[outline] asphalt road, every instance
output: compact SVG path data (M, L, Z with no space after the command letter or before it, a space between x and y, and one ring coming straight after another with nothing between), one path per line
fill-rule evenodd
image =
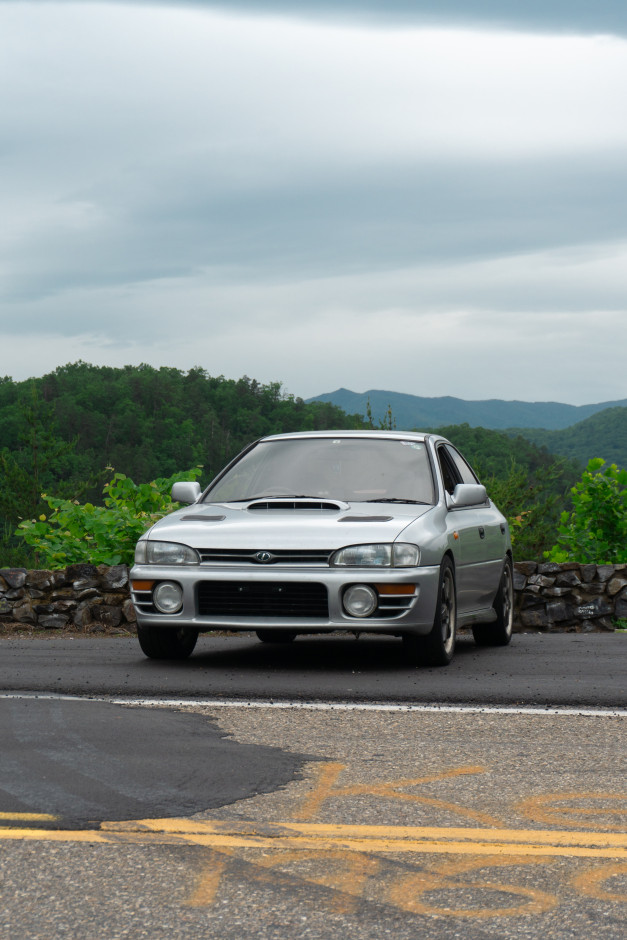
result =
M136 819L151 816L185 816L231 803L265 792L272 792L294 779L306 760L303 756L256 744L240 744L228 738L215 723L199 715L182 713L171 709L130 708L99 701L35 697L0 697L0 818L18 819L25 814L44 814L44 829L96 828L104 820Z
M627 707L627 636L619 634L517 634L508 648L478 649L470 638L461 638L453 664L436 670L404 664L402 643L392 638L299 637L292 645L263 645L252 635L200 637L196 650L188 661L163 663L145 658L134 638L25 638L0 640L0 691L50 692L86 696L105 695L303 701L363 701L418 703L466 703L484 705L598 706L616 708Z
M1 940L49 940L50 936L86 940L287 940L330 940L339 934L355 940L460 940L622 940L626 933L627 869L625 719L611 714L556 711L354 711L265 706L217 705L130 707L82 698L0 698L1 778L0 836Z
M625 722L627 699L627 637L620 635L519 635L504 649L479 649L463 638L454 662L446 669L422 669L404 664L401 643L389 638L302 637L289 647L260 644L254 636L201 637L195 655L180 664L146 660L133 638L27 637L0 640L0 940L46 940L50 937L150 940L283 940L290 936L326 940L339 934L362 940L393 936L399 940L536 940L623 939L626 930L627 868ZM449 705L450 710L418 711L404 705ZM136 700L135 706L116 704L115 697Z
M623 939L627 930L627 813L625 731L627 637L619 635L517 635L508 649L480 650L464 639L451 667L423 670L403 663L401 643L388 639L300 638L291 646L265 646L251 636L202 638L192 659L179 664L147 661L132 638L34 637L0 641L0 940L47 940L50 936L99 940L286 940L328 940L340 934L359 940L459 940ZM419 703L452 706L434 711L404 708ZM138 702L133 707L110 701L117 696ZM155 697L162 704L138 704Z

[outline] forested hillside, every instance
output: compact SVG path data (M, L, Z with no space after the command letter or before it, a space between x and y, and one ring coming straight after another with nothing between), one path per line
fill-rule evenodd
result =
M349 416L334 405L322 403L309 404L282 392L280 382L263 385L247 376L237 381L209 375L199 367L185 373L173 368L156 369L147 365L119 368L99 367L80 362L59 368L43 377L16 383L9 378L0 379L0 546L3 556L0 565L32 563L13 534L19 519L47 513L48 509L40 494L100 502L104 482L112 477L108 466L138 482L147 482L201 465L203 485L230 459L248 443L265 434L304 429L359 428L365 424L360 416Z
M372 389L362 393L355 393L343 387L333 392L326 393L309 400L330 402L351 413L355 412L365 414L368 405L376 421L383 419L389 407L396 418L397 428L410 430L445 425L449 426L463 424L497 430L513 428L537 428L558 429L568 427L610 407L627 405L627 400L616 401L578 406L558 402L514 401L496 399L480 400L466 400L448 396L430 398L386 390Z
M247 443L262 435L302 429L363 427L363 418L346 415L340 408L328 403L305 404L303 400L283 393L279 382L263 385L247 376L237 381L209 375L199 367L185 372L172 368L155 368L145 365L120 368L100 367L80 362L61 367L49 374L17 384L9 379L0 380L0 446L16 455L23 464L33 447L32 428L37 423L63 442L75 441L75 458L83 472L100 470L108 465L136 479L148 480L156 476L167 476L183 468L202 464L208 478Z
M347 414L331 402L307 402L284 393L279 382L264 385L247 377L237 380L213 377L198 367L187 372L144 365L119 368L99 367L80 362L59 368L45 376L17 383L8 378L0 380L0 549L3 555L0 565L16 564L33 565L21 542L13 537L18 521L49 512L41 494L100 503L104 482L111 479L111 467L142 484L202 465L201 484L207 484L216 471L251 441L263 435L282 431L380 426L368 417ZM550 454L521 436L511 437L500 432L460 425L440 429L469 459L506 515L522 520L517 538L524 557L534 557L553 543L555 514L565 505L565 494L580 473L570 461L556 464ZM395 415L388 414L381 427L395 427Z
M507 433L514 435L522 435L535 445L546 448L553 454L573 459L584 465L592 458L602 456L609 463L614 463L627 470L627 407L612 407L597 413L583 421L562 430L525 429L513 429Z

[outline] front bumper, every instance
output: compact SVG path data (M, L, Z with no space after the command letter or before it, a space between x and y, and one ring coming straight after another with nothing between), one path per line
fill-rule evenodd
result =
M397 634L402 633L427 634L433 625L438 593L439 566L401 569L343 568L322 567L299 569L279 566L253 570L249 567L181 566L135 565L130 572L131 594L139 627L177 626L202 631L216 630L245 631L261 629L284 629L291 632L352 631ZM377 609L368 617L351 617L343 608L342 600L345 589L355 583L373 586L380 597ZM154 586L161 581L172 581L182 586L183 606L176 614L159 614L152 602L152 588L146 588L146 581ZM143 582L143 589L137 589L133 582ZM413 587L413 593L407 593L409 587Z

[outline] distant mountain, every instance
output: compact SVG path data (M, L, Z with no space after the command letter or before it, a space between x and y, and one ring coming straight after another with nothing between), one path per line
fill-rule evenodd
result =
M627 468L627 407L612 407L603 410L572 426L561 430L552 430L528 428L507 430L507 434L522 436L538 446L547 448L551 453L576 460L585 465L592 457L602 457L609 463L614 463L623 468Z
M382 390L370 390L363 393L356 393L344 388L306 400L332 403L347 413L365 415L369 403L375 423L383 420L390 407L398 429L402 430L432 428L447 425L467 424L471 426L505 430L515 428L556 430L570 427L605 409L627 407L627 399L616 401L577 406L554 402L529 402L494 399L478 401L469 401L448 396L444 397L430 398Z

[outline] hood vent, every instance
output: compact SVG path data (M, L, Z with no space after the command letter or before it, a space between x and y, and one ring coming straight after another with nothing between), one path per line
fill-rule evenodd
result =
M393 516L375 516L377 515L368 516L362 515L364 516L345 516L338 520L338 522L348 522L352 523L359 522L366 522L370 523L387 522L392 520Z
M339 512L342 507L336 503L322 500L300 499L286 500L288 499L273 499L271 500L263 500L252 503L248 506L248 511L293 511L324 512L328 511Z
M226 517L223 515L213 515L195 514L182 516L180 521L216 522L223 521Z

